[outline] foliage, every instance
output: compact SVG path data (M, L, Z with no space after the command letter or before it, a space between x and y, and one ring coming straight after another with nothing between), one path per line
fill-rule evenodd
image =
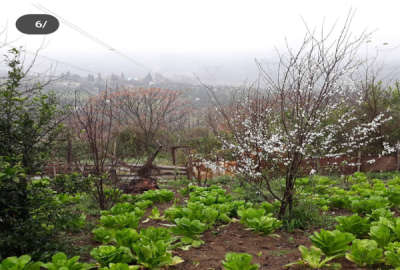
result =
M150 190L146 191L140 195L138 199L141 200L149 200L153 202L153 203L158 202L167 202L172 201L173 197L174 199L174 194L171 190L163 189L157 189L155 190Z
M349 216L342 216L336 217L338 224L336 227L337 230L344 232L352 233L354 235L359 238L363 237L367 235L370 229L370 225L367 219L359 216L356 213L355 215Z
M104 227L111 228L121 229L124 228L132 228L136 229L138 227L140 219L141 219L143 214L138 213L134 211L117 215L104 215L100 217L100 222Z
M34 259L37 259L49 256L49 252L53 250L62 250L69 243L66 241L59 241L59 237L63 231L73 231L82 228L85 224L85 217L76 206L80 200L80 195L73 196L66 194L58 194L50 188L50 181L46 178L28 181L23 169L18 164L13 166L3 158L0 158L0 257L5 257L30 253Z
M349 247L349 245L355 238L351 233L341 232L336 230L332 231L327 231L321 228L320 232L314 232L314 235L310 237L311 240L314 245L323 251L326 256L340 256L345 254Z
M369 266L379 263L383 262L383 249L379 248L377 242L373 240L363 239L364 240L355 239L352 243L349 253L346 253L346 258L351 261L362 267Z
M400 242L392 242L394 243L389 243L387 247L384 249L386 250L384 254L385 256L385 263L394 267L400 267Z
M31 262L31 257L28 255L23 255L19 257L9 257L0 262L0 270L39 270L42 263L38 262Z
M132 255L129 250L123 247L117 247L109 245L101 245L101 246L94 248L90 253L91 256L102 266L107 266L111 263L130 263L133 259Z
M108 267L101 267L100 270L139 270L140 268L140 266L134 265L129 265L125 263L110 263Z
M334 221L332 217L328 215L321 215L321 211L314 201L307 199L300 199L295 202L294 206L290 215L288 214L285 215L282 220L284 228L289 231L293 231L295 229L301 229L303 230L314 227L331 227Z
M139 240L140 236L138 232L134 229L130 228L123 228L125 229L117 230L115 232L115 242L117 245L118 246L131 247L135 242Z
M340 255L337 255L324 258L323 257L323 252L318 248L312 245L309 249L302 245L299 248L299 249L301 253L302 259L298 260L298 261L285 265L285 267L290 267L296 265L304 265L309 267L313 269L320 269L326 267L330 267L336 269L340 269L340 264L329 264L328 262Z
M251 263L252 259L252 255L245 253L236 253L230 252L225 255L225 260L221 262L225 270L255 270L259 269L259 265L257 264L253 264Z
M11 49L6 57L6 62L9 68L6 80L0 86L0 156L20 157L23 166L29 174L36 172L42 167L50 152L50 147L54 141L60 126L57 118L59 111L59 105L54 93L43 94L41 84L31 85L25 85L24 79L26 75L21 58L21 51L15 48Z
M196 235L200 235L201 234L207 229L207 225L203 223L202 223L198 220L191 220L185 217L181 218L179 218L175 219L175 224L177 225L171 229L174 233L188 237L196 237Z
M93 266L89 264L85 263L82 263L78 262L80 256L76 256L69 259L67 257L64 253L60 252L52 256L52 261L47 263L42 264L41 267L45 268L49 270L87 270L93 268Z
M376 225L371 226L369 235L371 239L376 241L379 247L383 248L384 247L390 242L393 240L393 236L389 227L384 225L384 224L381 223Z
M136 258L139 264L147 268L152 269L158 269L164 266L168 266L177 264L182 262L183 260L177 256L173 257L171 253L168 250L169 244L159 239L158 241L150 243L141 243L133 244L132 248L136 255Z
M91 188L91 184L89 180L81 175L77 173L73 173L71 174L59 174L57 175L52 179L51 184L52 189L53 189L59 193L65 193L72 194L85 192L89 192Z

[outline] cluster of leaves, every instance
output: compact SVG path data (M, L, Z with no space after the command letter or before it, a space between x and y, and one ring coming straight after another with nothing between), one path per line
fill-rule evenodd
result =
M251 263L252 259L252 255L245 253L236 253L230 252L225 255L225 260L221 262L225 270L258 270L260 266L257 264L253 264Z
M247 207L251 207L253 204L240 200L233 200L231 196L225 190L218 186L212 185L209 187L201 187L190 185L187 188L189 196L188 203L184 206L177 206L175 205L165 210L164 215L167 220L174 223L173 232L181 237L181 241L184 246L180 248L186 249L191 246L198 247L204 242L200 240L201 235L204 231L213 227L214 225L228 223L234 218L238 216L238 211ZM269 205L265 205L267 208Z
M53 189L59 193L64 193L73 194L85 192L89 192L91 189L91 182L85 177L77 173L73 173L69 174L61 174L57 175L52 179L51 184L52 189Z
M91 251L91 255L102 267L112 264L122 263L139 265L150 269L158 269L163 266L174 265L182 262L182 259L176 256L172 256L171 249L173 248L173 244L176 240L168 229L162 228L149 227L138 232L135 229L129 228L109 232L110 237L104 240L109 244L112 243L115 245L103 245L96 248Z
M317 198L322 206L341 208L349 210L356 213L350 216L336 216L336 230L315 232L310 238L314 246L309 249L302 248L302 264L307 264L311 267L323 267L319 262L326 263L334 258L344 256L349 260L361 267L373 267L383 264L394 267L399 267L400 217L396 217L391 210L399 207L398 201L400 200L397 194L400 187L400 176L394 175L385 181L375 178L370 180L364 173L356 173L347 179L346 185L350 184L350 189L337 188L337 183L331 179L323 177L314 177L312 183L306 179L299 179L299 185L303 187L302 196ZM318 257L322 260L314 260L318 263L311 266L309 254L313 253L314 259ZM311 187L315 187L316 194L312 196ZM326 258L322 259L323 254Z
M158 269L165 266L177 264L183 261L178 256L173 257L171 252L173 244L178 239L172 235L170 229L149 227L138 232L137 230L139 223L145 212L145 209L157 202L163 202L170 201L174 195L171 191L165 190L158 190L156 191L149 191L137 196L124 196L123 198L126 202L116 203L110 210L102 211L102 215L100 218L100 226L96 228L92 231L95 239L104 244L91 251L91 255L99 264L103 268L107 267L114 269L139 269L139 267L145 267L149 269ZM158 218L160 216L158 211Z
M271 234L282 226L282 222L272 216L272 214L270 213L266 215L265 212L266 212L264 208L249 208L243 209L238 210L238 214L240 218L240 222L249 228L255 231L263 233L265 235Z
M67 231L75 231L81 229L85 224L86 217L77 206L82 198L80 194L73 195L60 193L56 193L51 187L51 180L46 178L27 180L24 169L18 165L12 165L4 159L0 159L0 247L1 253L0 257L6 257L18 254L30 254L36 259L41 259L47 256L51 250L62 250L67 241L57 241L61 234Z
M87 263L83 263L79 262L79 256L76 256L69 259L67 257L64 253L59 252L51 257L51 261L44 263L39 261L35 262L31 261L31 257L28 255L23 255L19 257L9 257L3 260L0 264L0 270L38 270L43 269L54 270L87 270L93 268L93 265Z
M337 181L327 177L319 176L315 176L308 178L299 178L296 182L300 191L300 199L311 199L324 210L331 208L337 208L349 210L360 215L369 215L377 209L387 209L400 207L400 176L394 174L392 179L385 181L375 178L371 180L363 173L358 172L347 178L345 185L351 185L351 188L348 189L337 186Z

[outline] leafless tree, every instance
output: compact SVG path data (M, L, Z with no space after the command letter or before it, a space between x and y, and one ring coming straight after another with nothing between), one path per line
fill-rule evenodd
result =
M96 189L95 196L101 209L106 209L106 200L104 192L104 173L106 173L106 161L109 160L111 151L112 135L113 122L114 118L112 101L108 90L107 90L97 96L91 97L87 99L76 98L74 109L74 118L78 128L78 137L83 141L87 143L89 147L89 153L94 165L93 174L98 178L94 182Z
M151 146L155 144L156 137L163 131L170 132L177 130L187 119L187 115L188 103L184 101L182 92L172 90L156 88L141 88L139 89L129 89L113 93L112 99L118 110L118 119L121 124L125 124L134 127L136 131L140 134L141 141L147 154L150 154Z

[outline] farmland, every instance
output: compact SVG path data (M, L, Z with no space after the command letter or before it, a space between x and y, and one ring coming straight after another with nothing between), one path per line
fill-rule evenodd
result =
M289 222L283 222L275 218L279 205L278 201L259 202L259 196L247 186L234 179L227 177L216 178L206 187L198 186L186 179L164 181L161 189L147 191L138 195L120 194L117 203L108 210L102 211L95 215L84 207L85 193L57 193L67 201L75 201L87 216L86 222L91 223L81 226L75 225L76 231L70 235L74 243L84 242L86 251L82 253L80 263L74 259L65 259L61 253L53 257L53 261L42 264L44 268L52 269L52 263L76 269L88 269L101 266L105 269L124 269L130 265L129 269L156 269L169 266L169 269L223 269L252 269L283 269L287 267L299 270L301 265L314 269L341 265L343 269L363 269L368 266L383 269L392 269L399 266L400 217L398 216L400 203L400 175L395 173L367 175L359 173L346 177L338 178L319 176L306 177L297 179L303 204L295 209L295 217ZM21 267L28 262L27 256L3 260L2 267ZM85 234L91 234L87 239L79 239ZM29 267L41 264L30 262ZM249 201L248 196L255 196Z

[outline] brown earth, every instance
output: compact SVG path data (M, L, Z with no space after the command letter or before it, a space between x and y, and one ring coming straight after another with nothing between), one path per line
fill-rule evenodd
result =
M240 223L231 223L226 226L205 233L203 237L205 244L198 248L192 248L187 251L180 250L173 253L183 258L186 261L178 265L172 269L187 270L223 270L221 262L224 258L227 252L242 252L251 254L253 257L253 263L258 263L260 266L260 270L274 270L283 269L286 264L297 261L300 257L300 253L298 250L298 245L304 245L308 247L311 243L307 235L310 233L298 230L294 233L290 233L279 231L277 233L280 237L268 236L264 236L245 229ZM342 263L342 269L361 269L344 259L334 261ZM307 268L293 267L290 269L305 269Z

